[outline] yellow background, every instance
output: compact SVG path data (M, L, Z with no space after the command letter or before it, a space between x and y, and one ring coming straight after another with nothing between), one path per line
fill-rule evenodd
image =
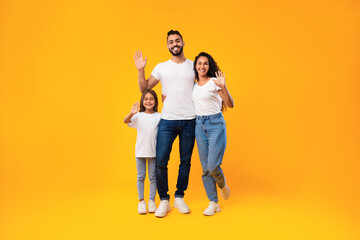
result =
M193 1L118 1L114 0L90 1L0 0L0 239L124 239L131 238L156 239L163 237L170 239L218 239L222 237L244 239L360 239L358 228L360 221L359 141L360 135L359 85L360 3L353 0L320 0L288 1L283 0ZM136 49L141 49L148 58L146 77L156 64L168 60L171 56L166 47L166 32L171 29L178 29L182 34L185 42L184 55L191 60L201 51L210 52L226 74L228 87L235 101L235 108L225 112L228 132L228 144L223 166L232 194L228 201L219 201L223 211L212 217L203 217L202 212L208 203L201 181L201 169L196 148L194 150L189 188L185 198L192 211L190 215L183 215L173 209L165 219L158 219L149 214L142 216L137 214L136 170L134 158L136 131L121 123L135 101L140 98L133 58ZM169 166L170 194L174 194L179 161L178 142L175 142ZM161 95L161 86L154 88Z

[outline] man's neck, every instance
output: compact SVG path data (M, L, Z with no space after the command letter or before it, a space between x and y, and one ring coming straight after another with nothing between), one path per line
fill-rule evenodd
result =
M184 53L183 53L179 56L172 56L171 60L176 63L179 64L180 64L186 61L186 59L184 55Z

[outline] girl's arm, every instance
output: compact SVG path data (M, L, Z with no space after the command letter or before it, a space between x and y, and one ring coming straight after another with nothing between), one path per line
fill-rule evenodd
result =
M218 91L220 96L224 102L227 107L233 108L234 107L234 103L233 99L230 94L227 88L225 80L225 74L220 71L217 72L219 73L215 73L217 78L218 79L214 80L215 84L221 88L222 89Z
M129 123L131 122L131 118L139 111L139 104L137 101L132 107L130 113L125 117L124 122L125 123Z

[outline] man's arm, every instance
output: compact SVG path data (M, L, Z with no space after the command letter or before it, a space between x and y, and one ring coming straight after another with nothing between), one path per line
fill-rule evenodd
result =
M154 77L151 75L147 80L145 77L145 67L147 62L147 58L146 56L144 60L142 54L142 53L139 49L135 52L134 59L135 65L138 70L138 80L139 88L141 93L148 89L150 89L154 87L158 84L159 81Z

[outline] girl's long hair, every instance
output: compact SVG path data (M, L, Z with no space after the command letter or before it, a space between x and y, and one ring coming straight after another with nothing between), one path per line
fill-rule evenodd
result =
M158 112L158 100L156 92L151 89L146 89L148 90L145 90L142 94L140 102L140 112L144 112L145 110L145 108L143 104L144 100L146 94L149 93L153 95L155 102L155 106L154 104L153 110L156 112Z

